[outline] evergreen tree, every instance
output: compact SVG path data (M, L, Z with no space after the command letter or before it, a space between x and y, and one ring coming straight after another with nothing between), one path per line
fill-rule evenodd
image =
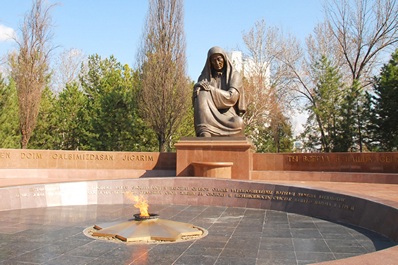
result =
M266 152L274 152L278 153L281 152L290 152L293 146L292 133L292 127L287 117L278 110L272 117L269 127L267 129L270 141L269 150Z
M47 87L46 87L42 94L39 110L37 123L30 140L29 145L29 149L56 149L57 145L58 129L57 117L56 106L56 98L53 92Z
M87 108L89 120L86 127L87 143L86 147L92 150L115 151L152 151L156 145L156 138L151 130L146 127L143 121L138 114L137 100L139 88L138 73L130 68L128 65L122 65L112 56L108 59L102 60L100 56L96 55L89 57L87 74L81 76L81 82L83 90L87 98Z
M19 131L18 108L17 93L16 89L15 82L11 79L7 85L0 72L0 148L20 148L20 140L21 136Z
M367 127L368 131L372 132L369 144L372 149L377 149L381 151L397 151L398 147L398 110L397 106L398 98L398 49L393 53L389 62L382 67L379 77L375 78L374 94L369 96L368 98L370 102L368 110L370 110L370 122Z
M249 136L256 148L256 152L263 153L272 153L287 152L291 152L293 147L292 128L291 124L288 118L279 111L275 111L270 117L271 118L269 122L262 125L258 124L254 126L247 127L245 133Z
M303 149L309 152L319 152L321 144L320 145L320 140L319 133L317 129L317 125L315 119L313 119L310 115L307 119L304 129L304 131L300 134L298 138L303 144Z
M343 91L343 100L341 104L340 117L340 121L338 126L336 130L337 132L335 142L335 146L333 151L337 152L358 151L362 152L362 140L363 136L362 136L365 126L364 124L366 120L366 118L364 114L365 94L356 80L352 85Z
M303 136L306 147L324 152L336 151L339 147L339 139L340 137L337 130L340 121L339 116L340 109L339 108L341 94L342 84L340 75L336 67L333 67L328 59L323 55L315 64L312 70L315 77L315 86L309 98L309 103L306 105L309 115Z
M379 133L376 124L376 118L374 110L374 102L373 98L374 96L373 91L367 91L365 97L364 108L364 112L363 114L365 122L364 133L364 143L366 147L369 151L376 152L380 150L380 143L377 139L376 141L377 136L375 136ZM377 78L378 77L373 78L376 80Z
M89 128L90 120L86 107L87 103L87 98L79 88L78 83L72 83L67 85L60 93L58 97L57 106L58 130L57 149L66 150L86 150L90 148L87 146L88 140L91 136L88 129Z

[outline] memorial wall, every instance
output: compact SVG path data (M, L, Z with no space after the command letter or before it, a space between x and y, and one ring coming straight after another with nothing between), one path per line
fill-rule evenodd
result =
M264 171L268 170L275 171L314 171L337 172L355 172L378 173L398 173L398 153L379 152L381 153L299 153L267 154L257 153L253 154L253 170L260 171Z
M0 168L14 168L25 169L29 168L42 169L125 169L148 170L174 170L176 161L175 158L175 153L141 152L110 152L78 151L69 151L18 149L0 149Z
M19 149L0 149L0 168L7 169L26 169L30 168L41 169L125 169L148 170L176 170L176 153L140 152L104 152L82 151L67 151ZM282 153L278 154L262 153L253 153L253 171L313 171L336 172L355 172L378 173L398 173L398 152L392 153Z

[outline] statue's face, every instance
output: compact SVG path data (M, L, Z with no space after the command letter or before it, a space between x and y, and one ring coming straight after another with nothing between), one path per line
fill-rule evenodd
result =
M221 71L223 69L224 65L224 59L222 55L220 54L214 54L210 57L210 61L213 68L217 71Z

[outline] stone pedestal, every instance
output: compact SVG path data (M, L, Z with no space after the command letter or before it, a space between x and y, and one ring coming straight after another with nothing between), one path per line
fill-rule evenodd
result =
M249 180L253 165L253 156L254 148L251 142L244 137L194 137L190 138L182 138L179 142L175 144L176 150L176 176L195 176L194 164L196 168L196 175L200 174L201 176L224 178L230 178L226 173L219 176L214 176L214 172L220 171L229 173L225 168L225 164L230 168L230 172L231 179Z

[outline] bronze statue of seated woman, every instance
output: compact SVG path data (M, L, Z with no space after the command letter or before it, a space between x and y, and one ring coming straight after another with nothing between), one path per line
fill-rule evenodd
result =
M224 136L243 136L244 124L241 115L245 112L246 108L241 76L235 69L225 52L220 47L214 47L209 50L206 62L198 81L194 86L193 96L194 112L194 121L196 136L201 137Z

